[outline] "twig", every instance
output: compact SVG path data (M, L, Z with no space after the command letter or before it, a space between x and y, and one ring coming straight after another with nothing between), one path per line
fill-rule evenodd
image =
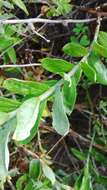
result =
M1 70L3 68L17 68L30 67L37 66L41 66L41 64L39 63L31 63L29 64L24 64L20 65L22 64L17 65L19 64L13 65L14 64L6 65L0 65Z
M10 180L8 180L8 183L10 187L12 190L16 190L14 186Z
M48 151L47 155L51 153L56 147L65 137L67 135L63 136L55 143L55 145Z
M29 156L33 156L31 157L36 158L40 160L40 157L35 153L34 153L23 146L19 146L19 148L23 150L23 152L24 152Z
M31 18L29 19L16 19L4 20L0 20L0 24L23 24L36 23L40 23L55 24L63 24L65 25L71 23L87 23L95 21L97 18L83 19L67 19L55 20L40 18Z
M33 32L35 34L40 37L48 43L50 43L50 39L49 41L45 36L41 35L38 31L36 31L34 26L33 23L29 23L28 25Z

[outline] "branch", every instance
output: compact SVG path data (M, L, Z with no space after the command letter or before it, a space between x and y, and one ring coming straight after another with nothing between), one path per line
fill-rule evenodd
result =
M12 64L8 65L0 65L0 67L1 69L6 68L20 68L29 67L40 66L42 64L38 63L32 63L28 64L24 64L18 65L19 64L15 65Z
M66 25L64 24L75 23L87 23L95 21L97 18L83 19L65 19L61 20L63 19L59 20L55 20L40 18L31 18L29 19L16 19L4 20L0 20L0 24L23 24L36 23L40 23L55 24L62 24Z

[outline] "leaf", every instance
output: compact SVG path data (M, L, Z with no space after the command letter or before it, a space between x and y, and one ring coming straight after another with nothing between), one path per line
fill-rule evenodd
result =
M93 68L96 73L96 82L104 85L107 85L107 69L104 64L100 61L99 57L94 54L92 54L89 59L88 62L90 64L91 68Z
M50 58L45 58L41 60L42 66L48 71L55 73L62 73L70 71L72 68L73 67L72 64L62 59Z
M25 101L20 107L17 112L16 119L17 117L17 124L16 129L14 133L13 138L15 140L20 141L24 140L30 136L31 129L33 128L35 123L37 120L37 119L39 112L40 100L38 98L32 97L34 98L31 98Z
M20 177L18 179L16 183L16 186L17 190L23 190L23 186L26 182L27 184L28 179L28 175L26 174L25 174Z
M99 33L98 40L99 43L106 48L107 48L107 32L100 31Z
M38 96L42 94L49 89L49 85L47 84L34 81L26 81L12 78L10 79L8 79L4 81L3 86L3 87L11 92L22 95L25 95Z
M29 176L35 180L40 176L41 169L40 162L38 159L34 159L32 160L31 161L29 167Z
M22 103L16 100L8 99L9 98L0 97L0 112L10 112L16 110L21 104Z
M72 110L73 111L76 100L77 93L76 90L76 85L75 78L71 78L71 81L70 82L66 81L64 81L63 92L63 98L66 111L68 114L71 114Z
M2 125L9 120L14 116L15 116L15 113L17 112L4 113L6 112L0 112L0 125Z
M92 190L91 177L89 171L89 163L88 161L84 169L84 175L82 181L80 190Z
M14 47L13 49L12 47L8 49L7 53L11 61L15 64L16 62L16 53L14 49Z
M88 46L90 42L90 41L87 35L83 35L80 40L80 44L84 46Z
M25 5L22 0L12 0L15 5L16 5L21 9L28 15L29 14L27 10Z
M75 80L76 84L77 86L81 78L82 72L81 65L77 70L75 74L74 75ZM74 67L75 67L75 66L74 65Z
M0 51L2 51L6 49L7 48L12 45L13 42L12 42L11 38L7 38L3 36L1 36L0 39Z
M52 185L54 185L56 180L55 177L55 175L53 171L47 164L42 161L41 164L44 175L51 181Z
M83 62L82 64L81 62L81 67L84 73L88 78L90 81L95 82L96 82L96 73L93 67L88 64L88 62Z
M21 143L19 144L23 144L24 145L30 143L33 138L34 138L37 133L41 119L44 109L46 105L46 102L41 102L40 105L39 110L38 117L33 128L31 129L30 136L24 140L19 142Z
M107 47L105 47L101 45L97 42L96 41L93 45L93 52L96 53L96 54L104 57L107 58Z
M80 160L82 161L86 160L87 156L87 154L85 154L82 152L81 152L78 150L74 148L71 149L71 150L74 155Z
M34 186L32 181L30 180L29 179L28 183L24 189L25 190L34 190Z
M63 51L67 54L74 57L80 57L85 56L88 52L87 48L86 48L82 46L78 43L74 42L70 42L72 43L68 43L63 47Z
M80 190L81 186L82 178L82 172L77 179L74 186L74 190Z
M53 127L59 134L63 136L64 135L66 135L69 131L69 122L67 116L65 112L65 109L63 99L62 93L61 93L59 88L56 90L55 97L52 110L53 110L52 114L53 122Z
M0 129L0 180L2 181L6 179L4 178L6 178L8 174L9 160L9 153L7 144L8 144L9 137L10 133L14 131L16 123L16 119L14 118L10 120L8 121L10 122L5 123Z

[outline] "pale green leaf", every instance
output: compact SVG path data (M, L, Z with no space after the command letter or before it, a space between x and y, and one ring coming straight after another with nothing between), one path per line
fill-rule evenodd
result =
M32 129L30 133L30 136L24 140L19 142L21 143L19 144L23 144L24 145L30 143L33 138L34 138L38 131L39 126L43 112L46 105L46 102L41 102L40 105L39 110L38 117L33 128Z
M55 175L53 171L47 164L42 161L41 163L43 172L46 177L51 181L52 185L54 185L56 180L55 177Z
M66 135L69 131L69 122L66 114L64 105L63 98L62 94L59 88L56 90L55 97L52 110L53 110L52 114L53 122L53 128L61 135Z
M40 100L38 98L32 97L34 98L31 98L25 101L19 108L16 115L17 120L17 124L16 129L14 133L13 138L14 139L18 141L20 141L24 140L30 136L30 133L35 124L36 121L39 113Z
M4 178L6 178L8 174L9 160L9 156L8 145L7 147L10 133L14 131L16 123L16 119L14 118L10 120L8 121L10 122L5 123L0 129L0 180L2 181L6 179Z

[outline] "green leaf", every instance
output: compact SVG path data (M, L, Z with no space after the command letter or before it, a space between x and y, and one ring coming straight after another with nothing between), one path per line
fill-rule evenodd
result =
M6 112L0 112L0 125L2 125L13 117L14 117L16 112L4 113Z
M6 49L7 48L12 45L13 42L12 42L11 38L7 38L3 36L1 36L0 39L0 51L2 51Z
M8 145L7 147L10 133L14 131L16 123L16 119L14 118L10 120L6 123L0 128L0 179L1 181L5 180L5 179L8 175L9 160L9 156Z
M98 40L99 43L106 48L107 48L107 32L100 31L99 33Z
M90 65L93 70L94 68L94 70L96 73L96 82L102 84L103 85L107 85L107 69L104 64L100 61L99 57L94 54L92 54L89 59L88 62Z
M84 175L82 181L80 190L92 190L91 177L89 171L89 163L88 161L84 169Z
M3 87L11 92L22 95L25 95L38 96L42 94L49 89L49 85L47 84L34 81L26 81L12 78L10 79L8 79L4 81L3 86Z
M93 67L88 64L88 62L83 62L82 64L81 62L81 67L84 73L88 78L90 81L95 82L96 82L96 73Z
M51 181L52 185L54 185L56 180L55 177L55 175L53 171L46 163L42 161L41 164L44 175Z
M42 66L47 70L54 73L62 73L70 71L72 68L73 67L72 64L62 59L50 58L45 58L41 60Z
M46 105L46 102L41 102L40 105L39 110L38 117L33 128L32 129L30 133L30 136L24 140L19 142L21 143L19 144L23 144L24 145L30 143L33 138L34 138L37 133L41 119L44 109Z
M53 110L52 114L53 120L53 128L61 135L66 135L69 131L69 122L66 114L64 105L63 98L62 94L59 88L56 90L55 97L52 110Z
M24 189L25 190L34 190L34 186L32 181L30 180L29 179L28 183Z
M80 57L85 56L88 52L87 48L86 48L82 46L78 43L74 42L72 42L67 44L63 47L63 51L67 54L74 57Z
M16 62L16 53L14 49L14 47L13 49L12 47L8 49L7 53L11 61L15 64Z
M29 176L35 180L40 176L41 169L40 162L38 159L34 159L32 160L31 161L29 167Z
M93 52L96 53L96 54L104 57L107 58L107 47L105 47L101 45L97 42L96 41L93 45Z
M22 0L12 0L15 5L16 5L21 9L28 15L29 14L27 10L25 5Z
M90 41L87 35L83 35L80 40L80 44L84 46L88 46L90 42Z
M16 183L16 186L17 190L23 190L24 185L28 182L28 176L29 175L25 174L20 177L18 179Z
M74 186L74 190L80 190L81 186L82 178L82 174L80 174L80 175L77 179Z
M78 150L74 148L71 149L71 150L74 155L80 160L82 161L86 160L87 156L87 154L85 154L82 152L81 152Z
M64 82L63 91L63 96L65 108L67 113L70 114L71 114L72 110L73 111L76 100L77 93L76 90L76 85L75 78L71 78L71 81L69 82L65 80Z
M0 97L0 112L10 112L16 110L21 104L19 101L6 98L2 97Z
M30 136L31 129L34 127L35 123L37 120L37 119L39 112L40 100L38 98L32 97L34 98L31 98L25 101L19 108L17 112L16 119L17 117L17 124L16 129L14 133L13 138L15 140L20 141L24 140Z
M75 74L74 75L75 80L76 84L77 86L81 78L82 72L81 65L77 70ZM74 67L75 67L75 66L74 65Z

